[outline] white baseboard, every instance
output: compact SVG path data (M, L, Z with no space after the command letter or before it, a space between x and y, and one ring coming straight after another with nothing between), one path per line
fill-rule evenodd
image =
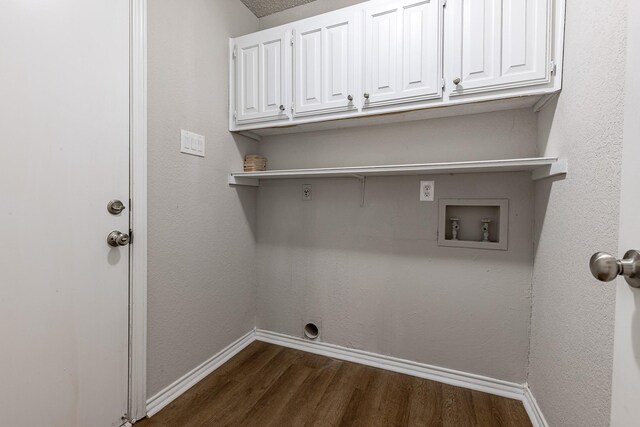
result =
M321 342L316 342L264 330L255 330L249 332L214 356L147 400L147 416L151 417L243 349L256 340L347 361L374 367L495 395L522 401L526 411L534 427L549 427L536 401L527 385L510 382L473 374L411 361Z
M522 401L526 411L532 423L533 427L547 427L549 426L541 410L528 385L529 384L524 384L524 393Z
M255 331L252 330L194 369L147 400L146 409L148 418L152 416L188 390L201 380L238 353L255 340Z
M397 358L339 346L331 344L306 340L263 330L256 330L256 340L262 341L351 362L357 363L430 380L518 400L523 400L524 389L523 385L459 371L429 365Z

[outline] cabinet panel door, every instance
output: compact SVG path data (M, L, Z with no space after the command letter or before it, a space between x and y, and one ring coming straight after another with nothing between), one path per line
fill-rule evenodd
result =
M297 46L295 59L296 63L296 70L295 74L296 82L295 90L296 96L295 109L296 113L307 111L313 111L322 107L322 29L317 28L306 32L300 31L297 36Z
M399 3L392 4L367 10L365 21L365 46L364 87L366 102L368 104L399 97L401 91L398 77L401 72L398 30L400 20L401 8Z
M452 96L487 91L492 91L548 82L550 76L548 54L548 22L549 0L452 0L449 7L453 17L450 51L447 52L451 60L451 75L447 77L452 80L459 78L462 82L452 86Z
M323 94L326 106L330 108L339 108L348 105L348 96L356 95L351 92L353 81L350 68L352 68L355 61L353 57L354 51L353 44L351 40L354 30L352 24L347 21L326 28L326 48L323 53L326 63L325 67L326 73L324 80Z
M238 119L243 118L248 118L258 115L260 111L259 104L259 55L260 45L251 45L244 47L238 47L236 60L238 64L237 67L237 115Z
M283 76L283 50L284 39L277 39L261 44L260 71L261 80L260 103L260 109L264 114L277 116L282 113L280 106L284 106L283 93L283 85L284 81Z
M365 91L368 95L365 107L370 107L438 98L442 97L441 72L442 9L440 0L405 0L368 9L365 15L364 71Z
M237 39L235 47L236 123L243 124L275 120L287 119L286 111L284 74L285 70L284 48L285 44L285 34L280 31L275 32L262 32Z
M402 87L403 97L440 97L442 88L441 81L441 65L440 8L436 0L429 1L408 2L403 5L402 28Z
M355 104L348 100L349 95L354 95L355 73L355 21L353 13L346 15L342 12L338 14L328 14L312 19L303 21L295 26L294 59L294 116L301 116L355 110Z

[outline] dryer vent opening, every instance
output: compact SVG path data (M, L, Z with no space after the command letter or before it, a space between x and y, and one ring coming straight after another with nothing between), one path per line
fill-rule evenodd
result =
M315 340L318 338L319 334L319 329L317 325L313 323L307 323L304 327L304 337L307 339L311 340Z

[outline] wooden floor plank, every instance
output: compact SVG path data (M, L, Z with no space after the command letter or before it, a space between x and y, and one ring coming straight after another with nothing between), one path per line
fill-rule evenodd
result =
M225 374L238 380L253 376L266 365L270 363L270 361L285 349L260 342L254 342L237 355L228 361L216 370L214 374Z
M442 384L432 381L427 381L415 377L411 377L412 385L412 391L409 397L409 425L414 426L442 427Z
M518 425L531 425L523 423L530 423L530 421L522 403L511 399L506 399L495 396L490 396L494 407L494 415L502 417L503 425L507 426L515 424Z
M471 396L470 391L463 388L442 384L444 406L443 413L443 426L448 427L475 426L476 422L475 415L471 401Z
M382 397L383 385L383 381L380 370L368 370L366 378L361 387L356 387L344 411L339 426L345 426L362 427L374 425L379 410Z
M299 358L302 352L288 350L280 348L280 350L272 359L253 374L249 376L244 375L238 379L239 386L233 389L228 393L220 398L215 410L210 415L207 420L208 425L228 425L238 423L253 407L262 397L266 392L280 377L290 366L295 359Z
M503 427L504 425L503 420L499 413L495 413L495 407L493 403L492 396L478 391L471 391L472 404L478 425L495 425L495 427Z
M408 425L409 405L410 379L408 376L400 375L390 372L385 372L385 387L382 396L382 404L378 413L379 419L384 426Z
M364 366L343 362L322 397L317 407L314 415L314 419L308 421L306 425L315 427L322 426L337 426L344 415L353 394L358 385L367 380L367 370Z
M288 402L294 398L296 392L311 373L313 369L297 364L292 364L266 391L262 396L241 420L241 425L279 425L280 420L283 419L282 413Z
M295 426L303 426L316 417L317 408L328 387L333 380L341 363L332 359L324 358L329 362L315 370L303 383L295 393L293 399L289 401L282 412L283 419L280 425Z
M479 427L532 427L522 402L409 376L260 342L254 342L153 417L139 421L136 426L144 427L189 426L273 426L318 427L331 426L372 427L378 426Z
M182 425L201 425L205 420L220 396L228 392L228 390L237 386L237 383L222 375L205 378L207 387L200 386L204 381L198 384L178 399L160 411L162 415L150 418L143 421L144 425L150 427L160 427Z

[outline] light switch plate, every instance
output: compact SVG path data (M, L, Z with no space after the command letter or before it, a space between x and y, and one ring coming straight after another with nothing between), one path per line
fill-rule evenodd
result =
M434 181L420 181L420 201L434 201L435 185Z
M197 134L185 130L181 130L181 152L187 154L203 157L205 157L205 136Z

